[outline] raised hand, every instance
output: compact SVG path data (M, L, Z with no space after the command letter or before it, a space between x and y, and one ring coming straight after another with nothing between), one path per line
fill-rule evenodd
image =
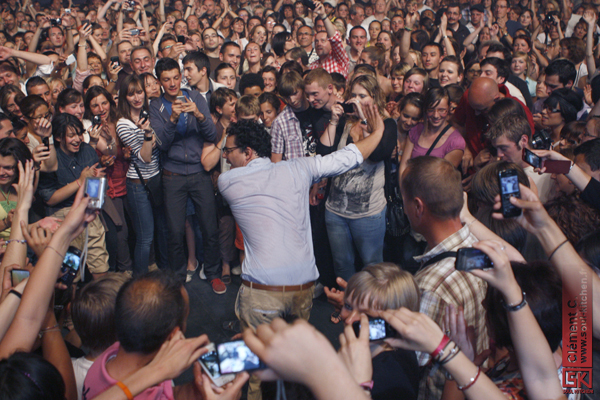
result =
M343 332L339 337L341 347L337 353L346 366L355 380L359 384L371 381L373 373L372 358L369 340L369 322L366 314L361 314L360 329L359 335L357 338L352 325L346 325Z
M424 314L413 312L404 307L399 310L388 310L380 312L380 316L386 320L399 334L399 338L385 339L387 343L394 347L423 352L432 353L440 343L444 335L439 326L430 318Z
M33 200L34 188L33 184L35 175L34 166L34 160L27 160L24 166L20 160L17 164L19 171L19 179L18 183L12 185L15 189L17 193L17 210L23 212L29 212Z
M336 280L337 284L343 289L339 290L335 288L328 289L330 288L324 286L324 291L327 297L328 302L334 306L337 311L341 310L344 305L344 291L347 286L347 282L339 276Z
M24 239L26 240L28 245L34 252L38 258L41 256L44 250L49 243L53 235L50 229L39 226L39 224L34 224L29 227L26 225L24 221L21 221L21 227Z

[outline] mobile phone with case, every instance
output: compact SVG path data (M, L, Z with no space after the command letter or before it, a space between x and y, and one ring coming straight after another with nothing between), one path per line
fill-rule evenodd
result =
M493 264L487 255L482 251L478 249L472 248L462 248L457 251L457 255L455 265L455 269L461 271L470 271L474 269L478 269L482 270L492 268Z
M217 350L219 361L219 370L222 375L235 374L244 371L249 371L266 368L264 364L247 346L243 340L233 340L235 341L224 342L217 345Z
M29 278L30 274L31 273L27 270L21 269L13 269L11 272L11 283L12 287L16 286L21 282L26 279Z
M393 337L396 335L396 332L390 324L386 322L383 318L375 318L369 317L369 340L372 341L382 340L386 338ZM360 326L360 321L356 321L353 323L353 327L356 337L359 337L361 325Z
M219 367L219 360L217 352L214 343L210 343L206 346L208 350L204 355L200 356L198 360L201 366L206 373L214 384L220 387L230 382L235 378L235 374L231 374L221 375Z
M522 159L526 162L531 165L535 168L545 168L544 173L566 174L570 171L571 165L571 161L565 160L556 160L544 159L538 156L530 150L524 147Z
M517 207L510 202L511 197L521 198L520 193L519 182L517 172L514 168L508 170L500 171L498 176L500 190L501 202L502 208L501 206L502 215L506 218L516 217L521 215L521 209Z

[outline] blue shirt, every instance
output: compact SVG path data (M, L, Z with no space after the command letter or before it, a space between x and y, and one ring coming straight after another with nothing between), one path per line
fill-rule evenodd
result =
M309 191L312 184L318 182L321 178L339 175L354 168L363 162L362 153L352 144L326 156L305 157L274 163L268 158L254 159L244 167L235 168L220 175L218 180L219 190L228 203L244 237L245 258L242 267L243 275L249 280L268 285L296 285L315 281L319 276L314 259L309 212Z
M99 162L98 156L94 148L86 143L82 142L80 146L80 151L71 156L67 154L57 145L56 148L58 167L57 171L50 173L40 173L40 182L38 186L38 193L45 203L49 201L55 191L78 179L85 168L93 165ZM46 206L46 212L48 216L63 208L72 206L76 193L63 201L53 206Z

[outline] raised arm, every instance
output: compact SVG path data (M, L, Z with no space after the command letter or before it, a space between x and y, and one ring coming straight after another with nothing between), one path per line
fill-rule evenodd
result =
M530 307L526 304L520 308L513 307L521 304L525 299L522 291L517 282L513 273L508 255L504 251L504 246L494 241L479 241L472 246L487 254L493 262L493 268L486 271L473 269L472 274L488 282L490 286L494 287L503 295L505 305L513 305L512 309L507 311L510 333L519 366L519 370L522 376L530 399L535 400L556 399L564 397L558 378L554 359L549 345Z
M52 63L53 61L50 57L45 55L28 51L21 51L10 48L4 46L0 46L0 60L5 60L10 57L16 57L32 63L38 65L47 65Z
M588 71L588 76L593 76L596 70L596 65L594 55L594 35L596 27L596 16L593 12L589 11L584 11L583 18L586 22L588 24L586 42L586 63Z
M105 18L104 18L107 12L110 8L114 2L114 0L107 0L105 4L102 6L98 12L97 17L97 21L105 21Z
M411 14L407 14L405 18L405 25L400 45L400 54L402 61L406 63L412 67L416 65L413 59L410 55L410 50L411 38L412 32L417 21L419 17L417 12Z
M97 214L88 212L87 208L89 201L89 197L84 197L84 189L80 189L71 210L60 227L54 235L50 243L44 251L30 277L21 300L21 304L13 321L7 333L0 343L0 358L5 358L18 349L26 351L31 350L41 328L47 309L44 305L49 303L54 290L54 286L59 276L62 263L65 254L72 240L84 231L84 224L91 222Z
M573 293L579 293L581 288L580 271L585 271L592 279L593 305L593 335L596 339L600 338L600 279L581 258L569 242L560 228L547 212L537 196L528 188L520 184L521 199L511 198L511 203L522 210L522 215L515 220L528 231L536 236L548 256L551 263L556 267L560 274L565 287ZM493 208L499 211L501 207L499 195ZM502 214L493 214L494 218L502 219Z

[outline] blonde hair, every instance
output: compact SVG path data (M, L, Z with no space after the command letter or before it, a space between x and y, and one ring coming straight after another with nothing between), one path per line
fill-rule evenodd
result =
M526 64L525 77L529 77L531 65L531 62L528 54L524 52L520 51L516 51L513 55L513 59L518 57L525 60Z
M238 117L245 116L258 116L260 113L260 105L259 101L257 97L253 95L244 95L239 98L235 106L235 112Z
M346 100L350 99L352 94L351 92L355 85L359 85L365 89L373 99L375 105L376 104L380 113L384 116L384 119L387 118L388 114L385 107L386 103L385 96L380 86L378 81L375 77L368 75L361 75L356 77L351 81L349 85L349 89L346 93Z
M412 311L419 311L420 303L420 290L413 276L395 264L385 262L368 266L351 277L346 288L344 298L358 304L366 304L368 308L374 310L399 309L404 306Z

